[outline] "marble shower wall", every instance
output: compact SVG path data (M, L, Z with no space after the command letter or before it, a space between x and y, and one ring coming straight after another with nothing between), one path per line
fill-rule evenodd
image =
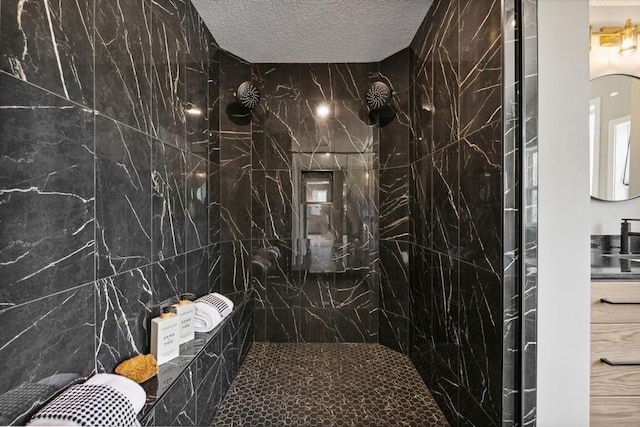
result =
M502 1L436 0L412 43L412 128L410 174L410 232L415 239L410 248L411 273L409 355L452 425L499 425L502 419L503 297L503 261L505 232L502 225L506 209L503 203L504 162Z
M103 0L57 1L1 2L0 48L0 123L2 139L0 146L0 234L0 318L4 326L0 335L0 366L5 374L0 381L0 393L56 375L53 381L58 388L74 377L112 371L119 361L149 350L149 324L163 302L187 291L199 295L218 290L225 292L247 287L246 263L241 262L250 234L248 205L241 207L225 181L234 182L248 170L251 134L220 118L219 97L229 99L232 86L217 87L239 68L222 54L189 1L167 0L115 2ZM248 190L250 180L239 183Z
M379 327L379 343L406 354L409 350L410 292L410 251L412 247L413 237L409 219L411 200L410 195L412 134L411 75L413 55L411 49L407 48L381 61L375 79L383 82L391 88L393 96L388 106L380 112L380 121L377 129L379 140L379 204L379 252L380 264Z
M251 158L252 185L251 218L251 279L256 292L255 331L257 341L286 342L377 342L377 185L375 129L367 114L364 101L371 71L376 69L375 64L256 64L253 68L253 81L261 90L262 102L253 112ZM304 184L314 172L329 173L330 188L329 204L305 206ZM316 109L321 105L328 107L328 118L320 117Z

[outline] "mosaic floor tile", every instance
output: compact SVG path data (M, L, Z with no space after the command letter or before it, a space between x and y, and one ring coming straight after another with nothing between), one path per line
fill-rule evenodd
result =
M408 358L404 355L377 344L325 343L254 343L239 373L217 412L213 426L445 426L449 425L440 409Z

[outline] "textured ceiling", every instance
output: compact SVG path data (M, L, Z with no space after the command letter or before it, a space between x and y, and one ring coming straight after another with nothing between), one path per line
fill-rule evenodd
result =
M220 47L250 62L257 63L271 62L277 63L377 62L404 48L408 47L432 3L432 0L191 0Z

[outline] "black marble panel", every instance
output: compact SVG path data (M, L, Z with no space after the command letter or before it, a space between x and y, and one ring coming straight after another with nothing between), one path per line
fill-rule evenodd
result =
M378 310L378 316L379 338L381 344L386 346L401 353L408 354L409 348L409 318L389 312L385 310Z
M297 341L304 342L334 342L336 333L335 326L335 317L334 310L307 307L301 308L298 313L300 317L300 327L299 336Z
M97 281L95 287L96 309L96 360L98 372L113 373L114 368L121 362L139 354L147 354L150 350L150 331L149 326L151 318L154 317L153 308L157 303L154 299L151 274L151 266L146 266Z
M91 374L95 371L94 346L94 290L92 284L88 284L0 312L0 321L3 327L0 333L0 340L3 344L0 350L0 364L3 374L0 380L0 395L25 383L35 383L55 375L60 376L50 378L53 382L65 381L63 374L70 374L76 378Z
M185 250L190 250L207 246L209 242L209 213L207 209L210 204L209 199L208 170L209 162L206 160L193 154L185 153L186 161L185 200Z
M334 99L333 92L333 87L331 83L331 78L333 71L330 64L300 64L300 93L302 99L311 100L330 100Z
M90 112L5 74L0 74L0 131L2 142L0 146L0 201L2 207L0 218L2 241L0 245L0 269L4 283L0 288L0 309L5 308L90 282L94 275L94 151L93 136L94 118Z
M185 190L186 154L181 150L154 140L152 147L152 184L153 188L152 197L152 227L153 231L152 242L154 260L161 260L184 252L185 242Z
M251 142L250 136L237 134L231 135L224 135L221 140L220 200L221 234L221 241L247 239L251 237Z
M379 214L379 236L384 239L407 240L409 231L409 167L400 167L402 168L384 169L380 170L380 174L379 201L380 205Z
M250 272L251 258L249 241L234 241L230 242L223 242L220 246L220 292L224 294L246 290L250 288Z
M439 149L458 140L459 136L459 66L458 62L459 54L459 37L458 24L459 14L457 2L440 1L438 5L439 8L433 22L439 22L436 42L439 48L434 52L433 81L433 122L438 124L433 126L432 131L434 148Z
M209 49L213 42L213 38L190 2L187 3L189 9L185 23L186 46L185 71L185 95L184 99L186 111L185 119L186 125L186 146L188 150L201 157L207 158L209 150L209 118L208 109L210 104L208 91L216 88L209 84L210 77ZM214 89L213 97L218 97ZM216 126L211 130L217 130ZM216 74L214 78L218 79Z
M479 131L467 136L461 143L460 166L464 173L460 173L460 254L461 258L484 268L497 272L501 271L502 251L502 167L500 161L502 127L497 122L490 127L486 127Z
M329 299L331 302L331 306L340 309L358 309L373 308L377 306L377 299L373 298L377 291L377 277L374 271L376 265L371 265L360 271L356 270L337 273L335 274L333 283L329 285Z
M270 308L265 311L265 337L267 342L298 342L301 331L299 309L295 308ZM257 322L255 326L259 326Z
M285 98L283 99L266 99L264 103L265 108L264 117L264 152L259 152L259 159L262 159L262 167L268 169L290 169L292 165L292 151L299 151L300 144L299 140L300 107L302 103Z
M186 288L187 292L192 293L199 296L214 292L213 288L214 282L210 281L209 275L209 271L211 259L211 251L215 250L212 245L208 247L189 252L186 255Z
M209 160L215 163L219 163L219 150L220 146L219 142L220 134L220 88L219 83L220 67L220 51L212 38L209 38L209 43L208 47L209 51L208 74L208 121L209 137L208 141L209 147Z
M58 2L26 2L15 0L2 1L0 31L1 69L20 79L33 83L58 95L89 107L93 107L93 90L94 0L81 0L77 1L65 0Z
M332 94L334 100L355 100L364 102L369 84L368 77L372 65L365 63L341 63L330 65L330 70Z
M215 414L221 401L224 396L220 386L221 378L220 373L221 369L220 362L216 362L206 374L197 391L197 414L196 425L202 426L207 425L212 425Z
M432 157L432 195L433 249L457 257L459 250L459 225L460 221L459 202L459 178L460 174L459 149L458 144L453 144L442 150L435 152Z
M186 118L185 83L186 75L185 56L186 42L180 20L163 18L164 13L154 13L152 21L152 61L151 65L152 89L153 136L166 143L181 148L186 148ZM161 11L165 9L154 7Z
M337 342L362 343L370 342L370 312L366 309L358 309L342 308L333 311L334 318L333 320L335 332L334 341Z
M251 193L252 197L251 204L251 216L252 224L251 235L252 239L262 239L266 238L266 231L267 227L266 222L266 212L268 207L266 203L265 179L266 171L258 169L252 169L252 180ZM266 269L262 268L258 271L266 271ZM261 265L255 264L259 267Z
M301 293L300 278L300 271L292 269L293 251L290 240L269 240L264 242L264 251L258 251L258 255L263 254L263 252L268 264L265 275L265 289L266 305L270 307L281 308L296 307L300 306L300 297Z
M301 95L300 84L300 78L301 68L306 68L306 65L296 64L272 64L265 63L253 65L253 81L259 85L262 95L266 100L271 99L284 99L297 100Z
M123 3L106 0L95 0L96 11L95 22L95 107L100 113L150 134L153 128L151 103L152 97L152 76L151 71L152 57L152 29L151 4L146 0L139 0Z
M413 227L410 230L417 246L432 248L434 226L432 206L432 193L433 195L432 181L433 163L431 157L424 157L412 164L411 171L411 185L410 190L412 191L410 215L410 223Z
M195 374L190 366L171 387L164 395L154 408L155 412L155 424L160 426L165 425L195 425Z
M409 67L410 53L409 49L405 49L380 62L380 71L376 79L385 83L392 89L392 98L388 109L393 113L388 120L385 113L385 120L381 119L380 136L380 166L384 168L408 165L410 161L409 145L412 120L409 105Z
M151 138L129 127L100 115L96 119L95 141L96 149L96 228L98 277L103 278L151 263L151 201L149 195L151 191Z
M198 390L211 379L207 377L215 367L217 369L220 361L222 350L222 343L221 334L216 334L216 336L210 340L198 357L196 361L196 377Z
M292 208L293 186L292 172L288 170L266 171L264 190L265 228L266 237L272 239L290 239L292 236L293 223L297 223L298 219L294 217L294 212Z
M370 124L366 107L363 101L359 100L340 100L333 103L335 110L334 114L335 120L333 124L333 130L334 134L333 139L332 151L338 152L355 153L372 152L374 140L373 137L374 129Z
M336 116L337 102L331 101L309 100L300 100L300 120L298 140L299 144L299 151L325 153L334 151L335 140L335 136L337 124Z
M221 284L221 261L220 244L213 244L208 247L209 254L208 277L208 282L211 292L220 292Z
M461 309L459 314L460 318L460 365L461 379L464 386L494 421L501 418L502 379L502 293L501 278L499 273L492 273L479 268L475 268L465 263L460 263L460 282L459 301Z
M160 304L170 303L172 301L176 301L181 294L187 292L186 275L185 269L186 255L182 254L175 257L163 260L152 265L153 287L154 296ZM160 314L160 308L156 312Z
M221 132L234 132L251 133L251 112L241 107L238 103L235 94L240 84L245 81L252 81L251 65L247 62L225 51L220 51L219 76L220 100L220 128Z
M254 342L263 342L267 341L266 334L266 314L267 310L263 308L258 308L262 306L258 302L254 311Z
M221 370L220 374L221 376L220 387L222 395L226 394L238 371L239 367L239 350L237 344L237 340L232 339L227 344L222 353L221 362Z
M459 12L460 62L459 66L460 100L460 133L461 137L468 135L500 119L502 115L502 28L501 3L490 0L475 1L471 0L461 0L459 4Z
M459 356L460 340L460 330L459 313L460 309L459 296L459 282L460 262L456 259L437 253L432 254L432 264L430 269L432 286L432 323L433 339L436 352L449 369L458 375L460 364Z
M209 242L212 243L219 242L221 235L221 223L220 212L221 208L220 201L221 194L220 169L219 163L209 162L208 166L209 170L208 186L209 196L208 214L209 218Z
M409 317L409 243L405 242L381 240L380 245L380 308L387 311L400 315L404 317Z

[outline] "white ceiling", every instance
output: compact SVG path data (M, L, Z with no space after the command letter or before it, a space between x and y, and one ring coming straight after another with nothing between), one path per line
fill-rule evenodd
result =
M220 47L252 63L306 63L377 62L408 46L434 0L191 0Z

